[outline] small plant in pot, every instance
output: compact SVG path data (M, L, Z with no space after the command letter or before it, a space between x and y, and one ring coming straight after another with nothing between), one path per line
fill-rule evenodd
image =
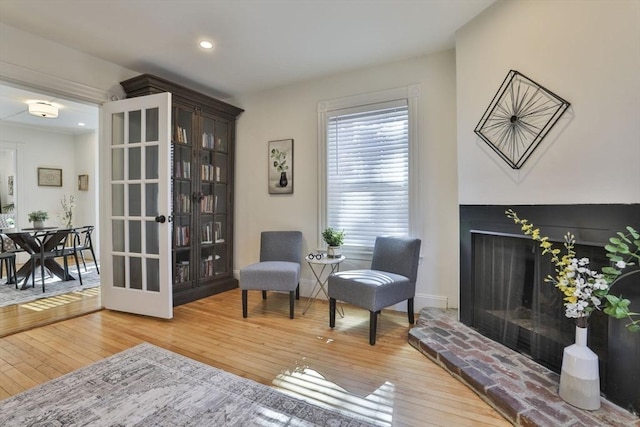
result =
M49 218L48 217L48 213L44 211L39 210L37 211L33 211L28 214L28 217L29 221L33 223L33 227L36 228L43 228L44 226L44 221Z
M336 230L331 227L327 227L322 233L323 240L328 244L327 253L328 258L338 258L342 256L342 246L344 242L345 232Z

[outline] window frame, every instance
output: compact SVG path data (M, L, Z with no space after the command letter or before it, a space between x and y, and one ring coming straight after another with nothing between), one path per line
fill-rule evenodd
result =
M318 122L318 197L319 215L317 240L319 248L323 246L322 231L328 226L327 221L327 133L328 117L333 111L351 108L360 108L372 104L377 104L399 100L406 100L408 108L409 164L408 184L409 204L409 236L417 236L420 207L418 192L418 183L420 179L419 161L420 157L420 145L418 141L418 103L420 95L420 85L410 85L404 87L362 94L319 102L317 106ZM362 260L370 260L373 252L373 247L368 247L361 250L355 250L347 246L343 248L343 253L351 259Z

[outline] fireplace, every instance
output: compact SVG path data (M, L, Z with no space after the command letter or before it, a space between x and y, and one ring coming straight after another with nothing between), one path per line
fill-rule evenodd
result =
M461 283L460 320L484 335L531 358L538 363L560 373L563 348L574 342L575 324L565 317L561 293L551 284L544 282L546 275L555 273L547 255L543 256L537 243L521 233L520 228L504 215L505 210L511 207L523 218L528 219L555 243L555 247L562 247L563 235L571 231L577 239L576 251L578 255L588 257L592 268L597 269L608 264L603 247L610 237L627 225L640 228L640 205L559 205L525 206L460 206L461 236ZM640 410L640 362L640 334L629 333L624 327L624 322L597 312L591 316L589 330L589 347L599 355L602 394L609 400L637 414ZM640 310L640 273L616 284L615 293L630 299L636 312Z

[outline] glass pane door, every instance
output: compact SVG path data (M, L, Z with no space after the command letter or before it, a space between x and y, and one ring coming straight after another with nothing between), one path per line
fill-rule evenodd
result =
M103 106L104 140L101 144L101 158L105 159L107 173L101 174L101 184L106 196L100 210L107 213L102 224L107 242L102 246L108 249L103 257L105 280L102 287L105 308L166 318L172 318L172 292L169 279L171 271L169 265L170 243L167 219L169 211L169 119L171 94L165 93L108 103Z

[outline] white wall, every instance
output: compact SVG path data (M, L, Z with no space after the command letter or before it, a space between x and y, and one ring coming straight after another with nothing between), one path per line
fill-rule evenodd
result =
M75 137L71 135L13 125L3 122L1 130L1 138L3 143L16 142L19 165L16 179L19 185L17 206L19 214L16 218L16 222L19 227L29 227L33 225L28 221L28 213L35 210L43 210L49 213L49 219L44 222L46 226L56 226L63 225L60 217L62 213L61 199L66 196L68 200L70 194L78 197L77 182L78 169L87 170L82 163L77 163L77 158L82 156L85 151L95 151L95 148L90 149L91 141L95 142L95 137ZM59 168L63 170L63 187L58 187L37 186L37 167ZM88 224L96 224L94 201L79 197L75 213ZM91 164L90 175L94 175L95 168ZM86 225L77 223L74 219L74 225Z
M591 203L640 203L640 0L563 1L499 1L458 31L456 38L458 157L458 190L460 204L568 204ZM513 170L472 132L510 68L517 70L569 101L572 105L520 170Z
M457 306L458 270L455 262L458 252L457 230L458 224L455 125L455 65L454 50L323 78L240 97L230 102L246 110L239 119L236 163L235 270L258 260L260 232L266 230L300 230L304 234L304 252L324 246L318 240L318 174L317 103L321 101L416 84L420 84L421 92L418 110L421 177L419 189L422 212L418 228L423 244L415 304L417 310L426 305L445 306ZM294 165L295 185L293 195L269 195L267 186L268 140L294 138ZM301 287L303 295L308 294L313 284L312 274L305 265ZM341 268L348 269L358 265L348 261ZM405 303L397 308L407 310Z

